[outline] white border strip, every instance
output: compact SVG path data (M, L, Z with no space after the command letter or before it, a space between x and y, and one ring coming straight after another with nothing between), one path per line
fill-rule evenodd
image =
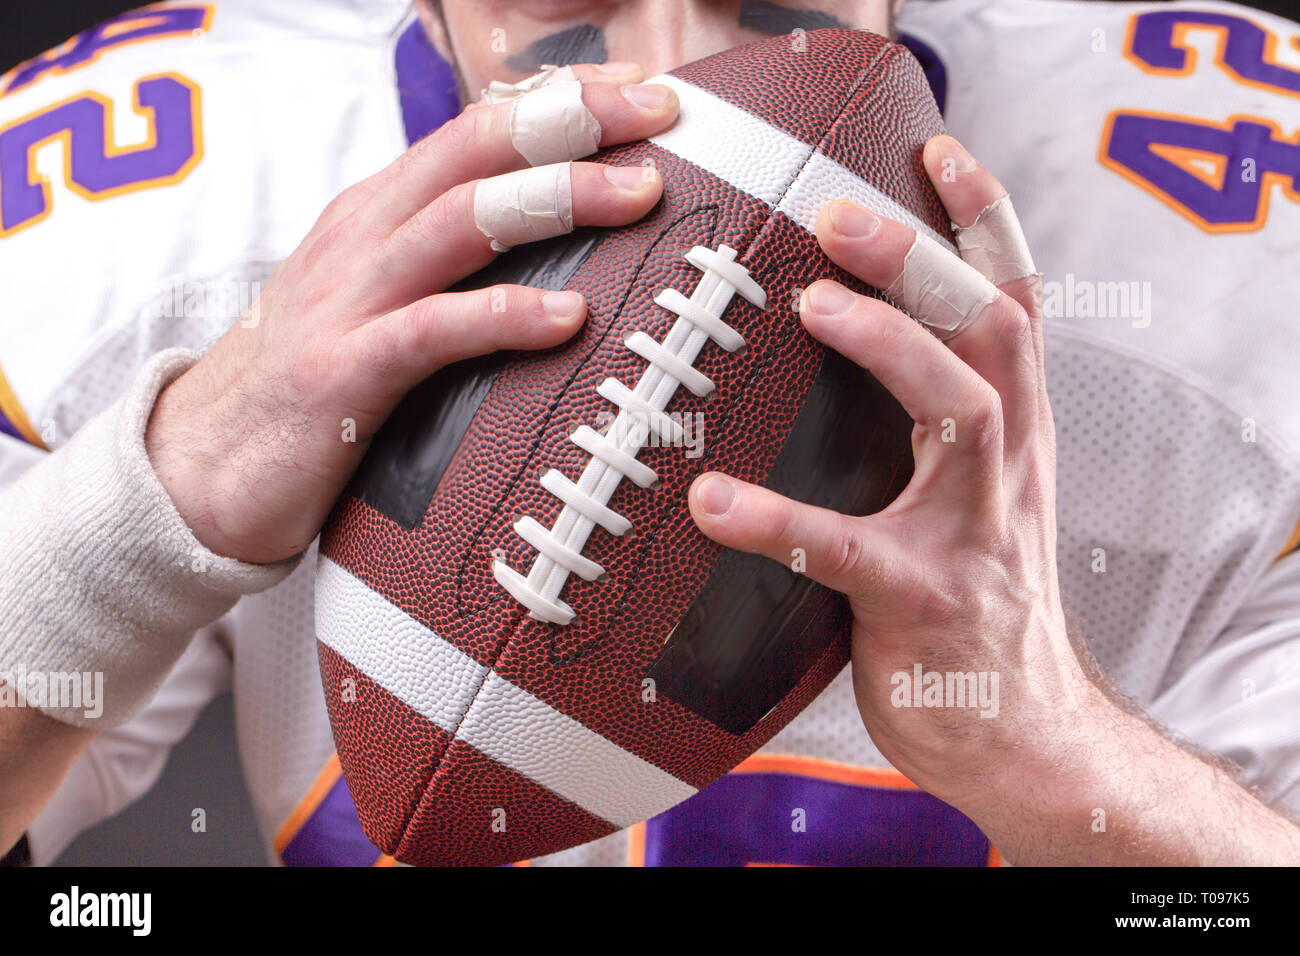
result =
M692 796L697 790L661 769L626 750L492 672L476 698L457 735L488 756L619 828L641 822Z
M499 763L620 828L645 820L694 794L696 789L612 742L481 665L327 557L320 556L316 572L316 630L318 639L418 713Z
M680 113L674 125L649 141L677 155L768 205L773 207L813 152L813 147L792 137L763 120L700 88L663 73L648 82L667 85L677 93L680 103Z
M843 165L764 120L700 88L665 73L647 81L671 86L679 97L681 108L676 125L649 140L783 213L811 233L819 210L834 199L850 199L916 230L956 252L950 236L941 236L921 219Z
M389 692L450 734L455 732L489 670L420 623L323 554L316 569L316 637Z

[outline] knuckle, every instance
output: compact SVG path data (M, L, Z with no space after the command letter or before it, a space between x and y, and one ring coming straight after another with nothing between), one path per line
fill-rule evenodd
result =
M835 578L858 574L864 565L865 549L863 539L848 522L840 521L835 528L829 541L825 557L825 565L828 575Z
M981 444L997 440L1001 441L1004 426L1003 409L1001 397L991 386L985 384L980 390L978 397L971 404L964 416L967 427L974 439Z
M411 239L421 244L432 242L445 242L449 238L456 235L470 216L470 204L473 190L468 184L453 188L422 209L411 221Z
M1026 310L1012 299L1004 295L994 307L992 316L998 340L1004 343L1014 351L1033 356L1032 330Z
M1025 482L1021 490L1019 505L1021 511L1031 522L1038 524L1050 517L1054 510L1054 496L1049 485L1035 476L1031 476Z
M389 168L395 181L403 181L411 175L418 164L434 147L436 138L443 133L441 129L438 132L414 144L398 155ZM454 120L444 125L443 130L455 124Z
M535 296L521 286L499 285L485 290L487 300L483 303L486 309L485 324L489 330L494 347L499 348L523 345L528 341L528 332L536 326L529 320Z
M317 220L318 225L330 223L344 216L357 205L366 199L361 190L361 184L355 184L343 190L327 203Z
M875 355L888 355L895 354L906 347L912 331L910 324L913 320L903 315L887 309L877 309L869 322L864 323L868 331L868 346ZM853 308L860 309L863 305L860 301Z
M420 210L386 239L377 259L377 266L387 274L389 268L403 269L409 257L406 253L413 247L423 250L454 241L471 215L470 208L473 192L472 184L464 184L453 188Z
M401 346L407 350L421 356L431 356L436 353L439 343L443 310L438 297L429 297L413 303L401 312Z
M789 501L777 500L770 503L761 532L763 539L777 543L783 547L798 547L802 544L797 540L795 512Z
M428 138L428 149L436 149L449 155L461 155L467 152L479 149L491 141L493 126L499 111L495 105L489 107L463 110L458 116L449 123L443 125L435 135Z

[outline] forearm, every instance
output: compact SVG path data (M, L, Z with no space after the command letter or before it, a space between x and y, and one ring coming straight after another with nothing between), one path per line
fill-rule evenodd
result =
M0 706L0 855L15 844L58 788L74 761L94 737L95 731L62 723L32 708Z
M26 472L0 495L0 677L10 675L24 701L65 723L99 729L124 722L143 709L198 629L224 615L241 595L263 590L287 576L296 560L265 566L245 564L213 553L196 541L158 479L145 452L144 430L158 391L194 358L191 354L176 351L159 354L143 368L122 400L83 426L68 444Z
M1231 770L1186 751L1097 690L1058 732L1062 739L1000 779L996 795L968 811L1005 857L1015 865L1272 865L1300 863L1300 826L1270 808L1235 780Z

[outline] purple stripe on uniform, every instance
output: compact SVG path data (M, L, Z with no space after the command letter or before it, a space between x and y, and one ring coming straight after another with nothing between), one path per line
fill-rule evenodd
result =
M21 433L2 411L0 411L0 434L9 435L22 441L27 442L27 438Z
M945 67L937 52L930 46L918 38L900 31L898 35L898 42L906 46L920 64L941 114L946 112L947 75Z
M286 866L373 866L380 857L380 852L364 834L344 778L341 774L325 797L281 853L281 858Z
M411 23L398 40L395 53L395 66L401 110L408 143L414 143L459 113L461 108L455 76L450 66L436 51L417 20Z
M646 828L646 866L687 865L741 865L752 863L807 865L921 865L982 866L988 863L990 843L968 818L936 798L921 791L848 784L783 773L734 773L724 776L687 801L649 821Z

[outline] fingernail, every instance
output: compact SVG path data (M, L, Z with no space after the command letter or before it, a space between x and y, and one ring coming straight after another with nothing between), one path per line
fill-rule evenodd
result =
M843 236L851 238L868 238L876 232L880 225L880 219L873 213L863 207L851 202L840 202L832 206L830 214L832 227Z
M659 84L640 84L636 85L626 85L621 88L624 96L635 105L643 109L654 110L660 109L667 103L670 92L667 86Z
M963 174L971 173L978 167L975 160L957 140L951 137L945 137L941 143L940 151L943 158L951 162L956 171Z
M715 516L723 515L731 508L736 496L734 485L730 480L720 476L710 476L701 483L696 491L697 499L705 513Z
M609 182L622 189L632 191L638 191L657 174L653 166L605 166L605 176Z
M638 69L638 64L626 61L616 61L596 65L596 69L605 73L618 75L633 72Z
M825 315L834 315L850 310L856 298L851 291L833 281L825 280L817 283L805 290L800 305L800 312L808 310Z
M582 296L576 292L562 291L548 291L542 295L541 300L544 309L550 315L559 318L567 318L577 313L581 307L582 301Z

